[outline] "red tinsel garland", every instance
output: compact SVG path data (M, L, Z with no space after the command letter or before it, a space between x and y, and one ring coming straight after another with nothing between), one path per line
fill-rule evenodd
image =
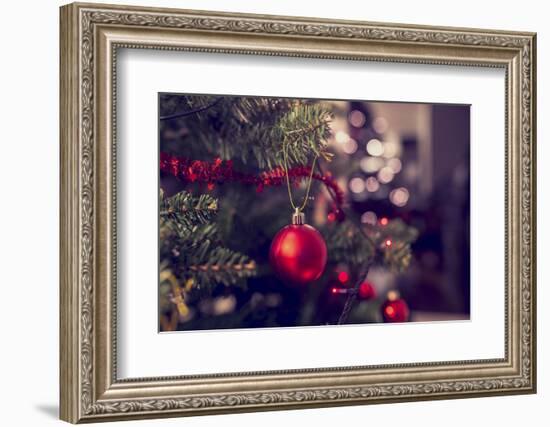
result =
M285 170L281 167L259 173L258 175L248 174L234 170L232 161L217 158L212 162L173 156L167 153L160 152L160 171L170 174L185 182L195 182L206 183L209 189L213 188L215 184L220 184L226 182L236 182L248 185L256 185L256 192L261 192L264 187L279 186L285 183ZM315 180L320 181L334 193L336 203L339 207L343 204L344 194L342 190L330 175L315 173L311 176ZM308 166L297 166L288 170L288 176L293 183L310 176L311 170Z

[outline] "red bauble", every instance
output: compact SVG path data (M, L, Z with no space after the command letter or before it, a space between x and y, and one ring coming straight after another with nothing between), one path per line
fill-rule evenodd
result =
M360 299L364 300L368 300L372 299L376 297L376 290L373 285L369 282L367 281L363 281L359 286L358 291L358 295Z
M401 322L408 322L410 313L409 308L405 300L398 297L394 297L390 296L388 300L385 301L381 308L384 321L388 323Z
M327 261L327 249L325 241L319 232L311 226L303 223L303 215L293 217L293 224L285 227L278 232L274 238L270 248L270 264L277 275L288 284L303 285L315 281L322 275Z

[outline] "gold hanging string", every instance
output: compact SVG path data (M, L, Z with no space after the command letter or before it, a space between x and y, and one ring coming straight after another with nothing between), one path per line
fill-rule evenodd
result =
M285 171L287 187L290 203L295 212L299 213L305 208L307 204L312 183L312 179L318 155L314 157L309 176L306 189L306 193L303 200L301 205L299 207L295 205L293 198L288 170L288 155L287 151L288 144L283 141L283 166Z

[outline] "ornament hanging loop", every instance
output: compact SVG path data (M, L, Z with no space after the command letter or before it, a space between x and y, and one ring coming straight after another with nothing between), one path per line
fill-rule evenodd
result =
M309 199L309 195L312 183L314 170L318 155L314 157L310 171L307 183L306 192L301 205L297 207L294 202L291 187L289 174L288 169L288 143L283 142L283 164L286 177L287 188L291 206L295 211L292 220L294 225L294 219L296 215L301 213L305 208ZM300 225L305 222L302 217Z

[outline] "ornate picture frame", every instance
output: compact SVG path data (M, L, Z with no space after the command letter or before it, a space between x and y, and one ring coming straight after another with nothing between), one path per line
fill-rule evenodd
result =
M267 410L529 393L536 392L536 115L536 35L532 33L344 21L76 3L61 7L60 120L61 149L60 262L60 418L71 423ZM497 67L505 70L506 143L505 188L505 356L500 359L420 363L188 376L127 379L117 379L116 289L117 247L116 222L116 61L118 48L149 49L350 60Z

